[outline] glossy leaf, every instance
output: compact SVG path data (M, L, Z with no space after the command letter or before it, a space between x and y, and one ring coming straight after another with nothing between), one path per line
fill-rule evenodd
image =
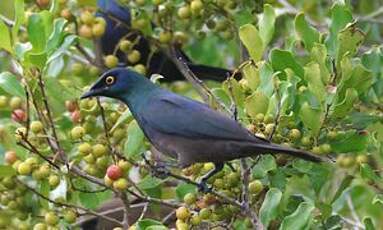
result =
M129 157L134 157L141 153L142 146L144 142L144 134L135 120L134 120L129 123L129 124L127 132L128 132L128 139L125 144L124 148L126 153Z
M3 72L1 73L0 74L0 88L1 88L8 93L15 96L22 97L22 98L26 96L25 95L23 87L21 85L19 80L12 74L8 72Z
M177 199L182 201L185 195L189 193L195 193L197 190L196 186L191 184L181 183L183 184L179 184L176 189L176 193Z
M12 53L13 51L11 41L10 33L9 29L3 21L0 21L0 35L1 33L0 40L0 49L3 49L7 51L8 52Z
M270 54L270 58L272 65L272 66L275 71L283 71L288 68L292 69L300 78L303 78L304 74L304 70L302 66L299 64L290 51L278 49L273 49Z
M350 24L343 30L338 34L338 41L337 56L338 66L341 59L343 58L344 54L348 53L352 57L358 50L364 40L365 36L365 35L360 29L356 28L356 23L351 23L353 24Z
M44 21L40 14L34 13L29 17L27 29L28 31L28 36L33 48L32 52L36 53L39 53L44 51L46 47L46 41L45 32Z
M380 184L381 183L383 182L381 177L377 175L371 167L370 165L366 164L361 164L360 167L360 172L363 179Z
M325 99L326 95L326 90L321 78L321 71L318 63L309 63L305 68L305 79L308 83L308 89L316 96L319 101L323 103Z
M314 44L311 50L311 56L312 60L319 64L320 72L322 81L326 86L330 78L330 74L326 64L327 58L327 49L324 44L315 43Z
M319 43L320 35L318 31L313 27L309 25L307 21L306 22L304 13L299 13L295 18L295 30L297 34L303 42L307 50L310 51L314 45L314 43Z
M247 114L251 116L253 119L258 113L266 114L268 107L269 100L266 95L259 91L255 91L251 96L247 97L245 103L245 107Z
M252 64L249 64L245 66L242 71L243 71L244 76L248 83L249 88L255 91L257 89L261 82L260 75L258 67Z
M263 14L260 16L258 24L259 28L259 34L263 42L264 47L268 45L272 38L274 33L275 27L276 14L273 7L269 4L265 4L263 7Z
M270 189L266 194L265 198L260 209L259 213L259 217L262 224L267 228L270 222L271 221L275 219L278 215L278 208L282 197L282 193L279 189L275 188L270 188Z
M281 225L279 229L281 230L300 229L308 229L308 225L310 222L311 217L312 219L312 212L315 208L313 204L308 202L302 202L295 211L295 212L288 216L284 218Z
M275 160L275 158L271 155L262 155L259 160L257 164L253 167L252 174L253 177L256 178L261 178L265 177L268 172L276 169L277 167Z
M305 127L306 127L311 131L314 136L316 136L320 130L321 123L321 119L322 115L321 110L312 108L307 102L304 102L301 107L299 114L300 117Z
M15 0L14 3L15 15L15 19L14 17L15 24L12 29L12 38L14 38L16 40L18 36L17 36L21 26L24 21L24 0Z
M251 58L255 61L259 61L261 58L263 54L264 45L257 29L254 25L250 24L246 24L246 25L241 26L239 30L239 36L242 42L247 49L248 52Z
M360 132L356 131L352 131L348 132L343 135L339 135L335 140L331 141L330 142L331 147L333 152L342 153L353 152L357 152L365 150L367 147L369 136L363 131Z
M150 219L141 219L143 220L139 220L136 225L137 229L138 230L164 230L169 229L166 227L160 222L156 220Z

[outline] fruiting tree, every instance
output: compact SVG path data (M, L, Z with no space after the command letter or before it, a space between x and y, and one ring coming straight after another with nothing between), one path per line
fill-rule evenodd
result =
M383 157L383 53L380 44L383 38L381 1L369 0L358 1L248 0L123 0L118 3L129 8L131 17L130 28L135 37L124 36L114 45L114 53L102 55L99 40L106 31L107 21L95 14L98 9L95 0L10 0L0 4L0 227L10 229L51 229L78 228L82 226L135 229L206 229L215 228L238 229L382 229L383 197L382 163ZM310 151L316 154L328 155L337 163L317 164L278 155L264 155L233 161L208 181L213 190L208 193L199 192L195 182L214 167L212 163L196 164L184 169L170 166L168 175L158 175L153 166L160 155L150 146L128 109L117 101L103 98L88 99L80 101L79 97L104 70L123 64L143 74L148 73L148 66L142 61L143 51L136 46L140 39L146 39L150 49L144 52L164 51L186 77L184 81L169 82L154 74L146 77L177 93L204 101L214 108L236 119L253 133L281 144ZM196 63L232 69L232 75L222 82L198 81L175 51L180 48ZM95 217L99 222L90 222Z

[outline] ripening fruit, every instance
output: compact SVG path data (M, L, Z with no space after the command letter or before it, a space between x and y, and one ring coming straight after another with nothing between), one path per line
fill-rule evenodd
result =
M124 178L119 178L119 179L113 182L113 187L114 189L122 191L127 189L128 187L128 181Z
M211 214L211 210L208 208L202 208L199 212L199 216L200 216L202 220L206 220L210 218Z
M17 155L15 151L7 151L5 154L4 159L7 164L12 165L17 159Z
M92 27L92 33L94 37L98 38L104 35L106 29L106 25L103 23L95 23Z
M190 7L193 13L197 14L198 13L203 9L203 4L201 0L193 0L190 5Z
M89 25L93 24L94 20L94 15L88 11L83 12L80 16L80 19L84 24Z
M29 175L31 173L32 169L31 165L25 162L23 162L18 165L18 170L17 170L20 175Z
M14 121L17 122L22 122L26 121L27 117L27 115L24 110L21 109L17 109L13 111L11 116Z
M143 75L147 74L146 73L146 67L142 64L138 64L133 67L135 71Z
M55 175L50 175L48 179L48 184L49 182L50 187L54 188L58 186L60 182L60 180L59 176Z
M146 0L135 0L135 3L139 6L144 6L146 2Z
M86 163L91 164L95 163L96 161L95 157L91 154L88 155L83 158L83 159Z
M73 16L69 9L67 8L66 8L62 10L61 9L60 16L68 20L69 22L73 17Z
M77 108L77 105L75 101L73 101L67 100L66 102L65 100L65 105L66 109L70 112L74 112Z
M129 52L133 45L131 41L127 40L124 40L120 42L119 46L120 50L126 53Z
M73 123L80 123L81 119L81 114L79 110L77 110L73 111L70 115L71 119Z
M123 174L123 173L120 167L116 165L110 165L107 170L106 175L112 180L116 180L120 178Z
M81 126L78 126L74 127L71 131L71 137L74 139L81 139L85 134L85 129Z
M68 210L65 210L64 215L64 220L69 223L74 223L76 221L77 217L77 216L76 212L70 209L66 209Z
M137 50L132 50L127 56L128 61L132 64L133 64L137 63L140 59L141 57L141 53Z
M194 204L196 202L197 198L195 193L188 193L184 196L184 200L185 204L190 205Z
M320 149L320 153L324 154L328 154L331 153L331 149L332 150L330 145L328 144L323 144L319 146Z
M356 158L356 162L359 164L368 163L368 156L364 154L362 155L358 155Z
M251 182L250 182L248 186L249 192L249 193L253 194L257 194L263 190L263 185L261 181L259 180L255 180Z
M312 143L312 141L310 137L306 136L304 137L302 137L301 141L302 145L306 146L310 146Z
M93 34L92 29L93 28L87 25L83 24L84 25L81 25L78 32L81 37L88 38L88 39L92 38Z
M47 225L44 223L38 223L34 225L33 230L47 230Z
M164 0L152 0L152 2L153 4L158 6L158 5L162 4Z
M32 132L36 134L41 132L43 130L43 126L42 122L38 121L32 121L30 125L30 128Z
M189 210L185 207L179 207L176 211L176 215L177 219L184 220L185 220L190 217L191 214Z
M47 212L44 217L45 223L52 226L57 224L59 220L58 216L53 212Z
M114 180L110 179L106 174L104 177L104 181L105 185L111 187L113 184Z
M2 95L1 97L0 95L0 108L5 108L6 107L8 103L8 99L7 96Z
M81 154L85 156L86 155L90 154L92 151L92 147L89 143L85 142L83 143L78 146L78 150Z
M191 15L191 14L189 6L182 6L184 7L180 7L177 12L177 15L180 16L178 17L182 19L186 19L190 17Z
M337 135L337 132L335 131L330 131L327 133L327 137L331 140L332 140L336 139Z
M49 6L50 2L50 0L36 0L37 5L41 8L47 8Z
M16 96L12 97L9 103L9 105L12 111L13 110L18 109L22 107L22 99L19 97Z
M106 146L105 146L101 144L97 144L92 147L92 152L95 157L99 157L106 154L107 150Z
M165 44L170 42L172 38L172 33L168 31L161 31L159 34L159 40L160 42Z
M288 134L291 139L294 140L299 140L297 139L301 138L301 134L300 130L296 129L292 129L288 132L290 133Z
M199 215L196 215L192 216L192 217L190 221L191 224L195 226L199 225L200 223L201 225L202 219Z
M118 165L118 166L122 171L127 172L131 167L132 166L130 162L123 160L119 160Z
M317 154L321 154L321 150L319 146L314 146L311 150L312 153Z
M117 66L119 61L117 57L114 55L108 55L104 58L104 62L106 66L106 67L111 68L113 68Z
M174 34L174 39L177 43L181 44L185 44L188 40L188 38L186 34L180 31L176 31Z
M184 222L181 220L177 220L176 223L176 229L179 230L189 230L189 228L188 224Z

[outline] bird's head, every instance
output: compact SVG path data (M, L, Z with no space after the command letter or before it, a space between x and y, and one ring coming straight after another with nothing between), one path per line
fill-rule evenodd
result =
M132 70L125 68L117 68L106 71L101 76L93 85L90 89L81 96L81 99L97 96L102 96L114 98L122 100L132 93L136 93L141 90L141 91L151 87L151 82L147 78Z

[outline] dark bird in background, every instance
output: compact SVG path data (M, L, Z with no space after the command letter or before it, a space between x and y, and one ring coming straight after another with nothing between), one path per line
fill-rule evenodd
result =
M282 153L315 162L327 161L325 159L302 150L289 148L274 144L265 139L255 136L234 120L210 108L205 104L176 94L166 90L153 83L145 77L131 70L124 68L117 68L105 72L91 88L88 92L82 95L81 99L96 96L102 96L114 98L122 101L127 105L147 138L156 149L177 159L180 166L185 167L198 162L211 162L215 163L215 169L204 176L200 184L202 189L206 188L207 179L222 169L225 162L235 159L270 153Z
M100 41L101 49L104 55L114 54L113 53L121 38L132 32L136 32L126 38L134 41L137 36L141 36L135 47L133 48L141 52L141 58L140 63L146 66L149 58L151 59L148 65L148 76L154 73L157 73L167 77L163 80L168 81L185 80L185 79L181 72L177 69L176 65L164 50L159 49L150 57L150 51L151 49L149 41L135 31L131 29L131 18L130 9L127 7L119 4L114 0L98 0L97 4L99 10L96 15L104 18L106 22L106 30ZM229 70L221 68L196 64L191 61L181 49L177 50L187 62L188 66L197 77L204 80L224 81L233 72ZM130 64L126 58L126 54L118 50L116 54L122 64L123 65Z

